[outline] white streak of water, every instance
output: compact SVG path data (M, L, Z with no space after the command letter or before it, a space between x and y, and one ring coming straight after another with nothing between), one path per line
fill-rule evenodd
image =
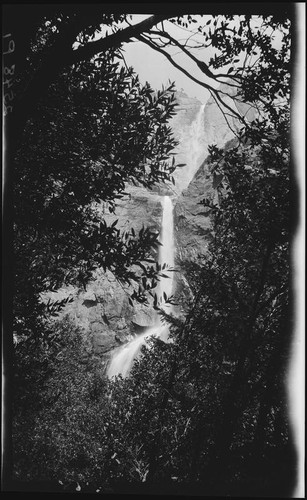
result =
M168 297L173 293L173 273L166 270L174 267L174 234L173 211L172 199L168 196L164 196L162 200L161 244L159 255L159 262L161 265L166 264L166 268L162 271L168 278L161 277L157 292L158 298L162 297L164 291ZM162 324L160 318L157 316L156 324L152 327L148 328L143 334L139 335L131 341L115 350L107 370L107 376L110 378L120 374L124 377L128 376L135 359L148 338L153 335L160 338L162 340L167 341L168 335L168 327ZM163 304L163 309L168 313L172 313L172 306L167 304Z
M204 123L204 116L205 104L201 105L197 114L189 129L188 134L184 139L184 142L188 147L187 153L185 149L186 160L186 164L182 169L178 169L174 174L176 184L175 185L175 190L179 196L189 185L205 158L207 149L206 145Z

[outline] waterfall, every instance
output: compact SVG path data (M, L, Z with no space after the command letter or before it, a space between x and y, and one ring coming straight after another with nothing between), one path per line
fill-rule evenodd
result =
M202 104L200 107L194 120L190 126L188 133L185 137L183 143L188 146L188 151L184 150L187 160L185 167L183 169L179 169L174 173L175 183L175 190L178 196L188 187L202 163L205 158L206 144L206 139L204 127L204 116L205 104Z
M205 105L201 105L195 118L190 127L187 141L184 142L188 144L188 162L184 169L179 169L175 174L176 183L175 188L177 195L181 194L183 190L187 188L204 159L204 146L205 142L204 125L204 113ZM168 327L162 324L158 315L154 325L147 328L146 331L124 345L114 350L107 371L107 376L110 377L120 374L124 377L128 375L135 359L138 355L147 338L153 335L165 341L168 339ZM161 240L162 245L159 254L159 263L174 268L174 238L173 207L171 198L168 196L164 196L161 201L162 205ZM158 298L163 297L163 291L168 297L173 293L173 272L168 273L166 268L161 271L169 278L161 278L156 291ZM172 306L167 304L163 304L163 309L168 313L172 313Z
M159 254L159 263L168 265L166 266L174 269L174 234L173 211L173 206L171 198L168 196L164 196L162 202L161 242L162 244ZM165 268L162 273L169 277L166 278L162 277L159 283L157 295L161 297L164 291L168 297L173 293L173 272L168 273ZM164 308L167 312L171 312L173 306L165 304Z
M158 298L162 296L164 291L168 297L173 293L173 272L167 272L167 267L174 268L174 235L173 210L172 199L168 196L164 196L162 201L161 244L159 255L159 264L167 264L166 268L162 271L168 278L162 277L159 282L157 293ZM148 328L145 332L129 342L115 350L112 357L109 365L107 369L107 375L109 378L121 374L124 378L128 375L135 359L139 353L141 348L145 343L147 338L153 335L165 341L168 339L168 327L162 324L160 317L157 317L156 324L152 327ZM169 313L173 310L171 305L166 304L162 308Z

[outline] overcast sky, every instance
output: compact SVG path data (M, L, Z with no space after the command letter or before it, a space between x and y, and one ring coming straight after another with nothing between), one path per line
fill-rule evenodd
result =
M199 84L194 82L171 64L164 55L152 49L142 42L137 41L133 42L131 41L123 45L125 52L124 54L127 65L133 67L140 78L141 83L149 82L155 89L161 88L162 85L167 85L169 80L175 81L177 91L182 89L191 97L195 97L203 104L207 101L210 95L208 91ZM180 49L173 48L174 59L186 69L192 75L199 80L206 82L206 76L202 73L194 62L182 53ZM178 41L185 40L191 36L191 32L187 29L174 24L167 20L163 22L165 30ZM210 48L204 48L193 50L194 54L198 59L203 60L208 63L210 58L214 54L214 50ZM136 24L149 17L149 14L134 14L132 24ZM204 16L192 15L196 19L204 26L211 16ZM195 29L196 36L190 40L197 41L197 39L203 43L203 37L197 34L197 28L198 24L191 24L191 30ZM273 44L277 49L281 40L277 33L274 34L275 40ZM257 16L254 16L252 22L256 27L259 22ZM212 81L209 81L212 86L219 86ZM228 67L223 68L225 73Z
M149 82L155 89L161 88L162 84L167 85L169 80L176 82L176 89L179 90L183 89L190 97L196 97L200 102L205 103L209 97L209 92L198 84L193 81L174 67L163 55L152 49L142 42L130 42L124 45L124 54L127 65L133 67L140 78L141 83ZM177 63L182 62L185 68L189 70L193 76L202 80L204 76L197 67L195 63L183 55L178 53L176 56ZM165 27L170 34L175 38L179 39L187 36L187 30L176 28L171 22L165 21ZM134 23L139 22L150 15L134 15ZM197 50L197 57L200 57L201 52ZM208 55L208 48L205 53Z

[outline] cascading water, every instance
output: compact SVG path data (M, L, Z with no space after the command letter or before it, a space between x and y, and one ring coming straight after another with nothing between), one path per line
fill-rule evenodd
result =
M168 196L163 196L162 207L161 240L162 245L159 254L159 264L166 264L170 268L174 268L174 233L173 210L173 206L171 198ZM158 291L157 295L160 296L165 292L168 297L173 293L173 274L171 271L166 279L162 277L159 283ZM172 306L165 304L164 308L167 312L171 312Z
M189 146L188 157L188 161L184 169L176 171L174 175L176 182L174 192L179 196L188 186L194 177L204 158L205 145L204 122L204 113L205 105L202 104L191 126L186 142ZM108 378L120 374L124 377L128 375L135 359L147 338L153 335L165 341L168 339L168 327L162 324L158 315L157 316L156 323L131 341L115 350L107 370ZM159 260L160 265L166 263L170 268L174 268L174 239L173 206L170 196L163 196L162 201L163 213L161 227L161 240L162 246L160 247ZM164 291L168 297L173 293L173 272L168 273L165 268L162 272L170 277L160 279L157 291L157 296L162 297ZM163 304L163 309L168 313L172 312L172 306L167 304Z
M199 109L195 119L190 126L188 135L185 137L184 144L188 146L188 151L184 150L185 154L187 154L187 159L185 167L174 172L175 184L175 190L178 196L186 189L194 177L204 158L204 152L206 149L206 137L204 129L204 116L205 104L202 104Z
M157 316L156 324L152 327L148 328L145 332L126 344L117 349L114 353L107 370L107 375L109 378L121 374L124 378L128 375L135 359L140 351L141 347L145 343L147 338L153 335L165 341L167 340L168 334L168 327L162 324L160 318ZM174 268L174 235L173 212L173 205L170 196L164 196L162 200L161 245L159 255L159 262L161 265L166 264L170 268ZM158 297L162 297L164 291L168 297L173 293L173 272L167 272L167 267L162 271L168 278L161 278L157 292ZM173 310L171 305L165 304L163 307L166 312L170 313Z

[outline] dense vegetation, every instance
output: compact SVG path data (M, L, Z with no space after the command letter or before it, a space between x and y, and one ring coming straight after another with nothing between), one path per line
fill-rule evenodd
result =
M54 351L39 400L32 395L38 410L28 407L29 420L28 435L23 434L23 425L16 429L18 456L22 457L28 448L26 464L18 460L17 474L21 478L60 480L73 488L79 483L83 490L182 492L249 494L259 496L276 495L287 496L294 482L293 465L294 454L284 385L291 339L291 311L289 255L290 212L289 183L289 120L284 115L269 144L258 145L231 143L224 151L212 146L208 169L220 176L218 205L211 199L202 200L212 219L212 238L205 264L186 262L184 268L194 293L194 298L184 324L171 326L173 343L167 344L153 339L150 348L144 348L142 357L136 362L129 379L108 382L101 375L101 367L82 365L82 337L67 320L52 330ZM28 351L29 363L34 359Z
M103 203L108 213L114 213L117 200L124 196L126 183L130 181L149 188L161 181L169 181L176 164L167 161L169 152L174 148L175 142L167 123L173 112L175 103L172 86L155 94L149 85L142 86L131 70L119 69L119 63L110 62L112 57L108 54L94 62L82 63L69 72L61 75L56 85L51 86L44 100L39 104L37 116L28 122L21 145L15 158L14 239L16 265L15 272L15 297L16 307L14 311L15 328L17 336L35 328L34 324L41 316L44 305L39 305L41 293L47 290L56 290L64 284L74 284L85 287L93 272L98 266L111 271L117 279L125 284L142 278L149 287L155 275L153 266L139 266L140 272L132 271L131 264L145 261L150 258L152 246L157 245L158 235L146 229L137 237L133 232L120 232L114 222L108 226L96 207ZM50 304L48 313L54 310ZM140 300L144 297L134 294Z
M51 49L82 32L81 49L89 46L97 26L83 18L84 11L72 15L64 10L58 19L53 11L35 21L36 44L29 29L27 54L15 84L21 103L11 120L20 119L20 136L15 132L11 162L14 167L14 303L13 456L14 488L27 489L46 481L49 489L74 491L188 493L255 496L290 495L295 479L293 463L294 456L284 383L291 339L292 316L290 260L291 210L290 186L289 81L290 20L284 17L265 18L256 38L248 16L230 29L232 17L214 18L203 28L204 46L209 43L219 51L220 57L211 59L204 72L219 70L236 59L241 50L260 58L226 74L239 89L240 99L257 106L260 118L248 125L243 119L241 134L223 150L212 145L207 166L217 196L202 201L206 216L210 217L212 232L208 254L198 262L180 263L194 295L183 322L168 317L173 342L168 344L152 339L150 348L144 348L128 379L106 380L99 362L82 357L84 334L67 319L55 322L51 317L66 304L42 304L40 294L69 283L84 287L97 267L111 271L122 284L145 284L131 293L133 298L142 302L157 280L156 266L152 265L152 248L158 244L157 235L146 229L139 234L119 232L115 223L109 226L95 209L95 203L105 202L111 213L129 181L147 187L171 180L176 165L169 157L176 144L167 123L175 110L174 85L155 93L148 84L141 86L135 73L116 62L122 55L116 44L92 59L74 61L59 57L57 71L36 99L32 90L29 95L35 106L31 111L25 101L32 83L31 72L39 79ZM272 49L267 31L270 26L283 32L281 50ZM122 23L127 16L104 16L107 27ZM173 18L186 28L193 24L192 16ZM154 44L143 27L138 35L145 43ZM53 43L55 32L63 37Z

